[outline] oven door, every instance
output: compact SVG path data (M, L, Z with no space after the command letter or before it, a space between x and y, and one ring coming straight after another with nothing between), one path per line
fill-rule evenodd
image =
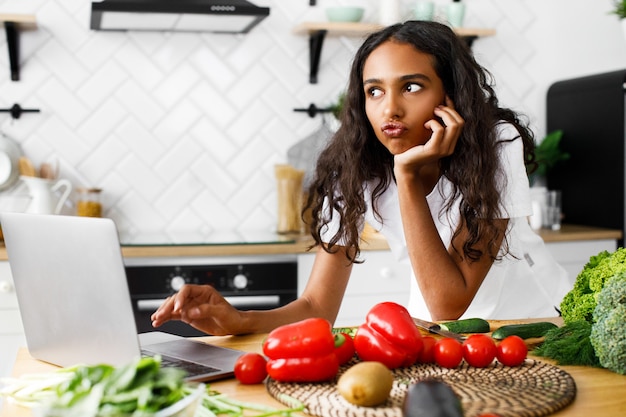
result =
M257 309L261 310L274 308L285 305L297 298L297 259L295 255L274 255L270 256L162 258L129 258L125 260L127 277L138 333L156 330L152 327L150 316L164 301L169 296L173 294L186 284L210 285L217 289L234 307L242 310ZM162 326L157 330L184 336L200 336L207 335L180 321L171 321Z

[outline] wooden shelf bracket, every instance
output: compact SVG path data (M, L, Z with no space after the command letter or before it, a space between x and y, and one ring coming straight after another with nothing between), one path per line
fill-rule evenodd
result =
M5 21L4 23L5 29L8 48L10 66L11 78L12 81L19 81L19 51L18 32L16 23L14 22Z
M309 82L312 84L316 84L318 79L318 73L322 50L325 37L327 33L327 30L318 30L310 33L309 38L310 66Z
M11 78L12 81L19 81L20 77L19 66L19 33L20 29L32 29L36 28L36 21L34 16L30 15L0 14L0 21L4 22L7 44L8 48Z

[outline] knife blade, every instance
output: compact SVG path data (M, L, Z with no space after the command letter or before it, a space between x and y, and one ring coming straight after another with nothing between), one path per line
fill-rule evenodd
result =
M457 340L462 343L465 341L466 337L460 334L446 330L443 330L440 325L436 323L423 320L416 318L412 318L413 322L419 327L431 333L437 334L445 337L449 337Z

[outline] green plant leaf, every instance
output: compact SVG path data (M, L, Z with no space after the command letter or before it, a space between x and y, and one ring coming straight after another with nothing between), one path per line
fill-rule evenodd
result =
M559 145L563 135L563 130L555 130L555 131L548 133L539 144L535 147L535 160L538 165L537 169L532 175L545 176L550 168L552 168L557 162L569 159L570 158L570 154L561 150Z

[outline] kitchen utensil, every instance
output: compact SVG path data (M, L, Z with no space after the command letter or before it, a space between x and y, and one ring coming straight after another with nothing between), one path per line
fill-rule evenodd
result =
M12 186L19 178L19 171L18 167L20 158L22 153L18 143L0 132L0 190L4 190Z
M40 178L33 176L21 176L20 178L28 188L31 199L30 203L26 210L26 213L43 214L59 214L63 206L67 200L72 190L72 185L68 180L62 179L55 181ZM61 194L58 198L55 193L61 190Z
M56 178L55 174L54 169L51 164L47 163L42 163L40 167L40 177L46 179L52 180Z
M277 164L275 167L275 174L277 182L278 210L278 218L277 233L299 233L303 231L303 224L301 218L301 214L303 199L303 190L302 185L305 171L296 169L288 164Z
M314 174L316 164L319 154L326 145L333 133L323 118L323 120L319 128L289 148L287 152L287 160L288 164L297 169L304 170L303 188L307 189L311 182Z
M442 329L439 324L422 320L417 318L413 318L413 322L419 327L428 331L445 337L449 337L457 340L462 343L466 338L466 337L457 333L452 332Z
M37 175L34 167L30 160L26 157L22 155L19 159L19 171L21 176L26 177L36 177Z

